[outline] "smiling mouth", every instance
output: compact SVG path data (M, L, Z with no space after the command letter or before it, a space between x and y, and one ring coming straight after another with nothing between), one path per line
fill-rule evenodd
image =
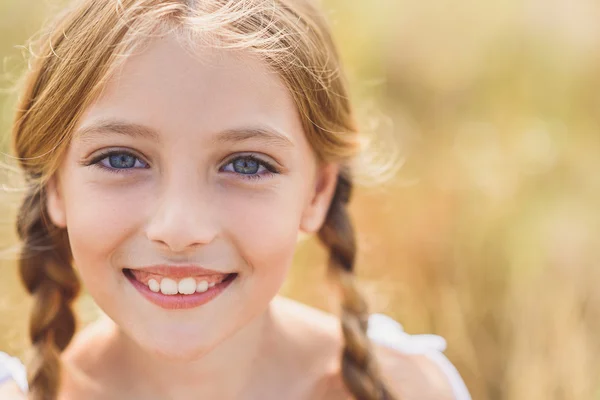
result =
M127 269L123 269L123 274L134 287L147 299L153 303L165 309L181 309L197 307L210 301L224 291L237 277L237 273L222 274L218 273L207 275L178 278L150 273L141 270Z

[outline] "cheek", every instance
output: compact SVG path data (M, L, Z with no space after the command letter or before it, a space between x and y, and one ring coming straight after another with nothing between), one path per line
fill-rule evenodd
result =
M298 196L298 190L287 185L274 191L251 197L231 196L224 201L224 209L229 211L223 215L226 219L225 224L232 235L241 257L249 264L253 277L280 283L283 279L292 260L297 242L300 218L302 210L302 196Z
M77 190L68 190L65 194L67 217L67 227L74 259L76 265L83 275L100 274L109 272L109 268L93 268L93 265L106 264L110 256L132 233L136 226L141 214L139 191L137 195L128 192L135 189L122 187L107 190L107 188L88 183L69 185Z

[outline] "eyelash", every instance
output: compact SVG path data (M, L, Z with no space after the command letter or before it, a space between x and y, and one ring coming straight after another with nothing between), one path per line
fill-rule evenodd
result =
M227 171L226 172L235 174L241 179L253 181L268 178L280 173L278 169L270 163L252 154L245 154L241 155L238 155L229 159L219 170L231 164L236 160L241 158L254 161L267 170L261 174L246 174ZM126 168L117 168L107 167L100 163L102 161L113 155L125 155L133 157L137 160L144 162L138 156L131 152L122 150L113 150L100 154L86 164L88 166L93 166L109 172L119 174L124 173L128 173L128 170L135 169L141 169L136 167Z

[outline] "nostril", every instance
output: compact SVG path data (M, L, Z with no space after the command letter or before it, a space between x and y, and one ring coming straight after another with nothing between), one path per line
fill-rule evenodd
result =
M172 188L167 195L159 201L158 206L150 216L145 229L146 237L163 250L169 250L176 253L184 252L189 249L195 249L199 246L210 243L217 237L221 228L216 217L213 206L207 197L209 195L205 193L201 196L193 193L189 194L189 188L181 187L189 183L178 180L178 188Z
M194 250L201 246L211 243L217 235L217 230L209 228L193 227L193 228L181 226L178 231L174 231L150 232L147 235L148 239L157 245L161 250L168 251L175 253L183 253Z

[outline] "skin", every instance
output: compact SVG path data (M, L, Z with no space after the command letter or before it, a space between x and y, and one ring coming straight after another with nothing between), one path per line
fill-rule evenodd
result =
M191 53L184 50L173 36L154 40L143 52L128 59L79 121L77 134L72 140L60 167L48 184L47 209L53 223L68 230L76 269L88 291L107 316L78 333L63 356L64 371L60 399L197 399L202 398L241 399L295 399L350 399L340 377L339 358L342 342L336 317L277 296L291 263L299 233L315 233L322 225L334 191L338 165L318 163L307 141L293 100L277 75L249 53L203 48ZM233 283L214 300L192 310L165 310L144 299L124 276L122 269L147 265L193 263L216 271L239 274ZM427 389L435 399L449 399L449 387L441 373L421 359L378 349L383 361L383 371L393 390L400 383L405 399L415 387L423 400ZM231 160L250 153L276 167L278 171L251 180L232 169ZM92 164L106 150L126 151L137 157L133 165L116 173ZM154 137L117 133L111 129L93 130L92 126L108 119L152 128ZM278 141L254 135L243 140L225 132L260 127L280 134ZM114 168L106 156L98 163Z
M25 396L21 392L17 384L13 381L8 381L0 385L0 398L4 399L13 400L18 400L25 399Z
M299 232L315 232L322 224L335 187L337 165L319 165L303 132L294 102L278 76L250 54L202 47L193 53L185 51L173 36L154 40L143 53L131 57L107 84L101 96L86 110L55 178L48 185L48 212L53 223L68 230L76 268L91 297L116 325L105 338L108 352L118 347L119 353L110 364L131 366L119 379L128 389L133 381L145 382L138 392L127 392L128 398L237 398L257 386L252 367L267 346L281 341L268 306L282 285L293 256ZM186 310L165 310L145 300L122 274L122 269L159 264L186 264L191 263L223 273L238 273L238 277L221 295L203 306ZM154 136L128 135L104 128L92 128L103 121L118 121L152 128ZM232 160L251 153L268 164L252 175L234 171ZM125 151L136 158L134 163L118 170L106 155L105 150ZM279 140L256 135L241 140L225 133L232 131L256 128L277 132Z

